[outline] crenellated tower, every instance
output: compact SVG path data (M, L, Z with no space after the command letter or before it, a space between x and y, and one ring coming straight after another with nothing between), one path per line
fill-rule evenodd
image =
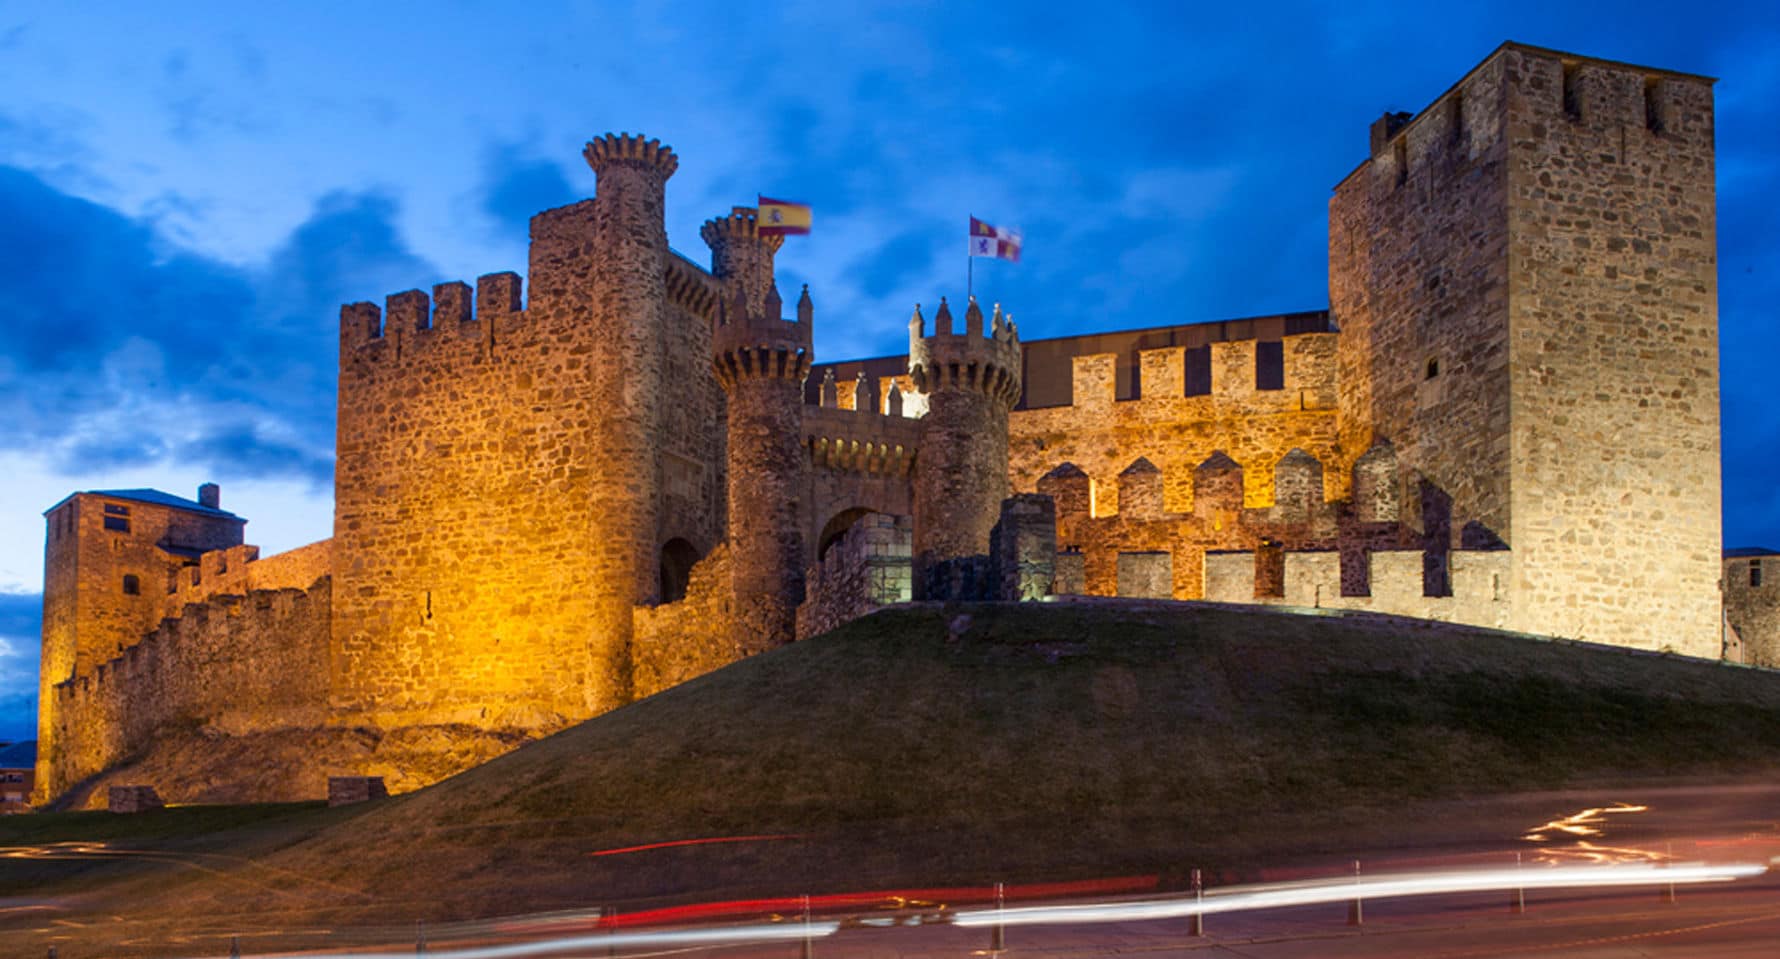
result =
M796 611L805 591L802 498L805 458L802 443L803 384L812 363L812 305L806 286L799 299L795 323L780 318L782 304L775 285L768 284L761 311L749 309L744 286L738 284L729 302L721 307L713 339L713 372L727 394L728 538L731 550L735 645L748 654L788 643L795 637Z
M591 420L590 451L603 476L590 486L588 506L595 581L615 585L598 591L590 639L595 701L623 702L629 695L628 654L633 606L659 600L658 536L661 523L659 496L637 494L658 488L660 419L664 398L666 306L665 269L669 251L664 222L665 184L678 167L676 154L658 141L628 134L609 134L588 142L583 155L598 178L591 239L599 254L594 264L592 327L603 354L592 366L591 400L601 413Z
M922 419L921 443L914 474L914 545L917 598L926 598L926 572L939 562L986 554L1002 501L1011 494L1008 472L1008 416L1020 394L1022 360L1016 329L996 305L987 337L982 313L973 296L966 310L964 333L955 333L949 306L942 297L932 337L924 335L924 321L918 305L910 321L909 373L916 389L927 398L927 413Z
M718 279L724 281L732 291L726 300L733 300L735 290L739 287L750 315L764 313L767 294L774 282L774 258L785 238L777 235L762 236L758 231L757 210L751 207L735 206L729 215L708 220L701 227L700 236L712 251L711 272Z

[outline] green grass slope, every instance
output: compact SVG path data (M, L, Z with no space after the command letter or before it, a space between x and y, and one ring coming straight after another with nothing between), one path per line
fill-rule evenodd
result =
M1406 803L1598 782L1758 773L1780 767L1780 675L1717 664L1375 616L1321 616L1171 603L1073 603L891 608L823 637L752 658L523 748L435 786L320 822L260 858L266 888L248 889L210 879L169 884L164 895L183 912L343 907L337 918L488 915L519 910L750 894L1159 872L1377 841L1368 824L1401 824ZM592 856L613 848L690 839L780 837Z

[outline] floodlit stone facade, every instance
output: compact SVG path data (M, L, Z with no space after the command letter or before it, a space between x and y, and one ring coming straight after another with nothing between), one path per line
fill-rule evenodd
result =
M78 494L49 511L38 795L50 798L152 746L159 729L200 728L218 736L304 729L422 730L447 745L468 730L517 742L612 709L725 664L909 598L1022 598L1077 593L1361 608L1717 657L1730 619L1751 662L1776 657L1775 591L1739 588L1721 605L1721 566L1711 80L1506 44L1418 115L1389 114L1372 126L1368 158L1336 187L1330 210L1330 310L1023 342L1002 309L938 301L931 326L916 307L906 356L817 364L812 347L819 310L806 289L787 318L773 270L781 238L762 234L753 209L738 206L703 224L709 270L669 249L662 213L678 156L654 139L607 134L586 146L599 196L534 217L528 278L499 273L342 308L334 537L283 556L260 558L209 487L195 503L146 490ZM328 776L410 775L312 755Z

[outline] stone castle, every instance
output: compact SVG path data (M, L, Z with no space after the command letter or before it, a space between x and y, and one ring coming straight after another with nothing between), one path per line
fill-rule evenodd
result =
M913 313L906 356L817 365L811 346L817 310L805 289L786 320L773 270L780 238L760 235L754 209L738 207L703 224L709 270L669 249L662 210L678 157L659 141L611 134L587 144L598 196L533 218L528 278L504 272L342 308L333 538L263 559L210 485L193 501L150 490L75 493L48 512L38 797L56 797L181 730L241 740L299 729L433 730L446 739L495 730L510 745L905 599L1118 595L1368 609L1710 657L1780 660L1772 588L1728 631L1722 591L1712 80L1506 43L1419 114L1388 114L1372 125L1368 157L1336 187L1330 206L1329 310L1022 342L1010 317L971 301ZM277 785L234 792L234 798L313 798L325 773L376 773L409 788L453 771L452 761L417 772L388 757L343 758L317 749Z

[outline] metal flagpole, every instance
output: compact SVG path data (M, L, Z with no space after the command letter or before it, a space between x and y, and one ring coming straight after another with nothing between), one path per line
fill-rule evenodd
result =
M967 244L967 305L973 293L974 256L969 249Z

